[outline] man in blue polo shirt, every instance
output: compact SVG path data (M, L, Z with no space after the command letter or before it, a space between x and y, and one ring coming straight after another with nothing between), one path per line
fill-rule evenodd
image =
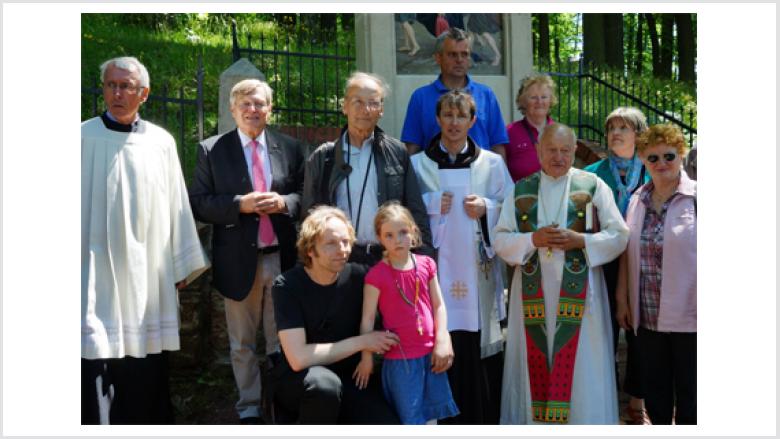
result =
M435 59L440 68L440 75L435 81L428 85L418 88L412 95L408 105L401 137L410 154L426 148L435 135L439 133L440 128L436 120L436 103L440 96L455 88L473 95L477 107L477 120L468 133L480 147L492 150L495 145L508 145L508 137L499 105L494 93L488 86L473 81L468 75L471 56L471 43L463 29L453 27L439 36L435 45Z

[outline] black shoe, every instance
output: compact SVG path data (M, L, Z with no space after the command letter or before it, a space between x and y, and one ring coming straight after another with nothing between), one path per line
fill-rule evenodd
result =
M251 417L245 417L240 419L240 424L245 425L262 425L266 424L262 418L254 416L249 416Z

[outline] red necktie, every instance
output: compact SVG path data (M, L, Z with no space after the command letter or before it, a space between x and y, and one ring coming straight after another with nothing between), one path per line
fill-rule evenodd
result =
M258 147L258 142L252 139L251 143L252 151L252 169L254 185L254 190L260 192L267 192L266 182L264 172L263 160ZM273 229L272 224L268 215L260 215L260 222L258 232L258 243L263 247L271 245L275 239L275 235Z

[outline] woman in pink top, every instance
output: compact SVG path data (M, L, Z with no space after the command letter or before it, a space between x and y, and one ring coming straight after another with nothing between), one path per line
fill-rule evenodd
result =
M516 98L517 107L524 115L523 119L510 123L507 127L509 144L505 147L493 149L504 157L511 176L515 182L536 172L541 169L535 146L538 141L539 135L545 126L554 122L550 116L551 108L558 102L555 93L555 84L549 75L535 74L524 78Z
M687 151L687 144L678 127L671 125L655 125L642 134L637 144L638 153L652 179L632 195L628 208L626 222L630 229L630 237L626 252L621 256L620 269L616 294L618 323L626 330L633 329L637 335L646 408L652 424L697 424L696 382L697 320L696 181L690 179L682 168L683 159Z
M413 254L409 249L421 243L419 231L409 210L394 201L380 207L374 222L376 234L385 251L383 259L370 270L365 279L361 334L373 331L377 307L381 314L384 328L398 335L401 342L385 354L382 369L382 384L386 399L395 407L403 424L421 424L458 415L459 411L453 399L446 372L452 365L454 356L447 324L447 316L436 273L436 263L432 258ZM353 375L359 388L365 388L373 368L373 352L363 351L362 358Z

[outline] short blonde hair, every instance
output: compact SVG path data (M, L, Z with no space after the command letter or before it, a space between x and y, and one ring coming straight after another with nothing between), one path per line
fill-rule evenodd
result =
M315 247L317 239L324 231L329 220L334 218L344 222L348 230L350 245L354 244L356 237L354 229L343 211L335 207L323 205L313 208L302 224L296 244L299 257L306 267L311 267L312 259L309 254Z
M389 221L399 220L407 224L411 231L412 237L411 247L415 248L420 246L422 242L420 231L410 211L395 200L384 203L379 209L374 219L374 227L377 238L381 237L380 236L382 225Z
M236 100L239 96L247 96L252 94L259 89L261 91L269 106L272 105L273 96L273 92L270 86L266 82L255 79L245 79L235 84L231 89L229 101L231 109L234 105Z
M685 157L688 151L688 147L683 134L679 127L673 124L668 123L654 125L648 128L637 140L637 151L641 153L648 148L662 144L665 144L675 148L677 152L681 157Z
M631 126L634 131L639 135L648 129L645 115L638 109L634 107L619 107L614 110L606 117L604 125L605 131L605 135L609 133L609 127L611 122L616 119L622 120L626 123Z
M546 86L550 91L551 96L550 103L550 110L557 104L556 88L556 84L549 75L537 73L533 73L522 80L516 98L516 104L518 109L525 115L525 110L524 101L530 87L534 85L539 85Z
M452 107L456 108L459 112L467 113L473 119L476 113L476 103L473 97L469 93L458 90L452 90L440 96L436 105L436 115L437 117L441 116L441 110Z

